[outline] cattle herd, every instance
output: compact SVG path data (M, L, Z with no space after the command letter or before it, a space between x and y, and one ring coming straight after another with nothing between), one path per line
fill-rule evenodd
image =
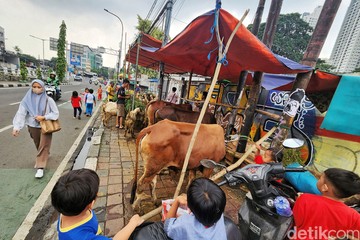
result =
M136 208L142 200L151 198L155 201L157 199L155 191L156 185L156 176L164 168L171 167L182 168L189 144L198 118L200 113L192 111L192 106L189 104L173 104L168 102L157 100L152 100L146 106L145 111L139 108L137 108L127 114L125 121L125 138L129 132L134 138L134 128L136 122L140 122L140 125L147 125L147 127L141 130L137 136L136 141L136 158L135 175L131 198L131 202ZM200 160L205 159L211 159L217 162L221 161L225 155L225 150L224 129L216 123L215 117L210 113L206 113L201 124L194 146L190 156L188 167L189 173L189 183L195 176L195 172L200 165ZM102 117L103 125L108 127L108 122L111 116L116 116L116 103L108 102L102 106ZM140 153L144 162L144 168L143 175L138 179L138 156ZM209 177L213 169L203 169L203 176ZM150 188L151 196L146 195L144 191L148 183Z

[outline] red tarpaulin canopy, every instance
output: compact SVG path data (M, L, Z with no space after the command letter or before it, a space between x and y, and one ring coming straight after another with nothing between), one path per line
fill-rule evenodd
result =
M165 72L169 73L180 72L191 72L205 76L212 76L215 70L218 47L216 39L210 31L214 23L214 15L215 11L211 11L196 18L177 36L173 40L163 47L156 51L153 49L149 51L145 50L146 47L142 48L139 60L139 64L143 66L157 66L159 61L165 62ZM219 76L219 80L226 79L237 83L241 70L259 71L277 74L289 74L310 71L310 67L299 64L287 59L280 58L274 54L255 36L242 25L235 35L226 57L228 64L222 67ZM239 20L223 9L219 10L219 27L220 37L224 39L224 45L225 45ZM134 63L136 60L136 48L130 48L130 62ZM144 42L141 46L146 46L150 36L143 34ZM156 48L155 43L156 39L151 38L152 42L151 46ZM212 36L212 40L207 45L206 43ZM156 45L161 45L159 41ZM210 54L210 59L207 58Z

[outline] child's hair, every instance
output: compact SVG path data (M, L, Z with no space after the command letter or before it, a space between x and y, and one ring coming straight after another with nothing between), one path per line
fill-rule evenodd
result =
M60 177L53 189L51 193L51 198L52 204L57 211L66 216L75 216L80 214L92 201L96 199L99 187L99 178L96 172L92 170L88 169L80 169L78 170L73 170L66 174Z
M93 93L93 89L89 89L89 92L92 94Z
M85 92L89 91L89 88L85 88Z
M356 194L360 194L360 177L356 174L353 172L347 170L336 168L330 168L324 171L325 177L332 185L335 189L334 190L334 194L339 198L346 198Z
M267 151L271 151L271 159L276 162L277 162L277 158L275 150L276 149L271 147L266 150Z
M211 226L219 220L225 208L226 202L226 198L225 194L222 189L218 186L212 181L206 178L197 178L191 183L188 189L187 194L187 198L188 206L198 221L207 227Z
M78 92L77 91L73 91L72 93L72 97L76 98L77 96L78 98Z

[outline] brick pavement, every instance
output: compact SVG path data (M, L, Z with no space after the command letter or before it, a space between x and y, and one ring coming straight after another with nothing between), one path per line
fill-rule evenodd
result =
M116 122L112 118L110 124L111 128L105 128L102 137L100 145L97 166L96 170L100 178L100 185L99 194L94 209L97 215L100 224L106 236L113 237L129 220L133 214L135 214L130 204L130 193L134 175L135 157L135 141L131 138L124 138L124 130L120 130L114 127ZM159 174L156 190L159 199L167 199L172 198L176 188L179 174ZM226 186L222 186L227 196L227 202L225 211L225 215L233 219L237 224L237 211L244 198L244 192L239 189L232 189ZM144 202L141 206L139 214L141 215L156 208L157 207L149 202ZM159 221L162 215L159 214L148 221ZM140 157L139 169L141 175L142 161ZM182 191L186 188L183 186ZM184 184L187 182L185 178Z

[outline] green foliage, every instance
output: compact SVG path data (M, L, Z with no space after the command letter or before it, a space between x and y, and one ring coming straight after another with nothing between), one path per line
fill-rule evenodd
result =
M302 165L304 164L304 160L301 158L301 154L300 149L283 148L283 155L282 162L284 166L285 167L290 164L293 163L298 163Z
M311 37L311 32L314 30L309 25L309 24L302 20L299 13L292 13L288 14L280 14L272 47L272 51L277 54L288 58L296 62L300 62L302 58L307 47L309 41ZM261 40L264 33L265 23L261 23L259 31L257 37ZM250 31L252 27L252 24L247 27Z
M317 61L316 66L315 68L321 70L321 71L330 72L335 69L335 67L331 65L326 63L324 59L323 61L320 57Z
M355 73L359 73L360 71L360 67L356 67L358 68L355 68L353 72Z
M27 67L26 69L26 65L22 60L20 63L20 72L21 78L24 82L25 81L27 80L28 72Z
M135 98L134 107L134 109L138 107L144 112L145 111L145 107L146 107L144 103L140 100L137 98ZM132 104L133 96L130 97L130 98L126 100L125 106L126 112L130 112L132 109Z
M40 65L38 65L36 71L37 79L41 79L40 80L42 79L42 74Z
M62 82L65 76L66 68L66 51L65 53L66 47L66 25L64 21L62 21L62 23L60 27L59 37L57 47L57 54L56 71L57 77L60 83L61 82Z
M149 20L143 19L138 15L137 14L138 22L138 26L135 28L141 32L149 33L148 32L149 30L152 24L153 23ZM150 35L152 36L159 40L163 40L164 36L164 32L157 27L155 27L151 30Z

